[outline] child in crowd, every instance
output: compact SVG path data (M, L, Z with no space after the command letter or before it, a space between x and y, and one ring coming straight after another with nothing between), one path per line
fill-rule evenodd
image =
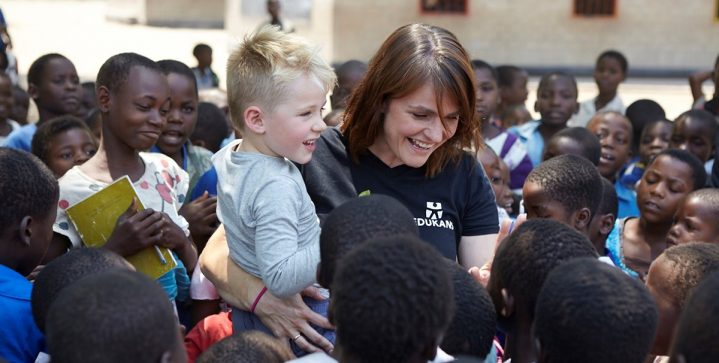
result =
M674 218L674 222L668 234L667 241L667 247L690 242L696 242L719 243L719 226L716 222L719 218L719 189L711 188L697 190L689 194L679 206Z
M13 107L11 111L10 118L22 125L27 124L28 120L27 120L30 98L28 94L25 90L15 84L12 89L14 101Z
M528 75L526 71L514 65L501 65L496 67L497 75L497 83L499 88L500 98L500 103L496 111L498 115L502 116L500 119L502 127L507 128L512 126L519 125L531 120L531 116L526 109L525 103L527 99L528 93L527 85L528 81ZM504 117L514 112L517 112L512 109L524 110L523 116L511 121Z
M676 324L679 317L692 290L707 276L713 272L719 271L719 245L704 243L689 243L667 249L651 264L647 278L646 285L656 301L659 317L656 336L650 353L657 356L667 356Z
M601 148L600 143L597 137L585 128L581 127L568 127L558 132L551 137L546 145L542 159L544 161L560 155L574 155L582 157L590 161L593 165L597 166L600 160Z
M532 163L524 146L517 136L509 133L491 121L495 117L500 98L497 83L497 72L486 62L479 60L473 60L472 64L477 82L476 103L476 110L481 120L481 128L483 137L486 144L493 149L496 154L503 159L510 169L510 188L518 191L522 186L527 175L532 168Z
M687 195L694 190L704 187L706 179L706 174L701 163L695 156L684 150L669 149L660 153L650 162L637 188L637 201L640 213L639 217L629 217L617 220L614 228L618 231L607 239L606 246L615 265L621 268L630 275L644 278L652 261L666 249L667 236L677 210Z
M546 142L557 132L567 127L567 122L577 111L577 85L575 79L570 75L559 72L555 72L544 75L540 81L537 92L537 99L534 110L540 113L541 119L528 122L520 126L511 127L508 131L516 135L525 144L527 152L534 167L540 164Z
M512 192L507 186L503 177L500 165L501 160L490 147L483 147L478 152L478 158L490 182L490 184L495 196L498 213L499 225L501 226L502 221L509 218L508 209L511 210L513 202Z
M14 100L12 90L12 84L10 78L4 73L0 73L0 145L10 133L21 128L20 124L11 118L11 114L14 104Z
M535 315L535 332L539 347L538 363L563 362L602 363L607 362L640 363L644 362L651 346L657 324L657 310L651 296L641 283L628 277L616 269L598 261L590 259L577 259L562 264L549 273L538 297Z
M591 220L596 214L602 198L602 180L595 166L585 159L575 155L562 155L545 161L531 172L526 181L523 190L524 205L527 219L540 218L549 218L563 223L589 237L589 228Z
M719 86L719 57L718 55L715 61L713 70L699 72L692 74L689 78L689 82L694 102L692 109L701 109L711 113L714 115L719 115L719 94L717 90ZM707 99L702 90L702 84L708 80L712 80L715 88L711 99Z
M102 130L102 115L99 108L94 108L89 112L87 117L84 120L87 126L91 131L96 140L99 142L101 138Z
M293 162L303 164L311 160L315 142L326 127L322 119L322 111L327 93L336 80L334 72L305 41L298 37L267 26L247 38L230 57L228 64L228 93L232 118L236 128L242 130L243 139L232 142L212 158L219 177L217 215L225 227L232 260L249 273L262 279L267 289L275 296L283 298L291 297L315 282L315 270L320 257L319 250L320 225L299 171ZM253 313L234 309L233 324L236 331L252 329L261 322ZM294 354L302 354L298 347Z
M640 137L643 133L644 128L650 123L666 119L666 115L664 109L655 101L647 99L641 99L634 102L627 107L625 114L632 124L633 128L633 139L632 143L633 149L633 155L637 156L639 153L638 149L640 144Z
M591 118L586 128L598 137L601 147L601 156L599 162L598 169L601 175L612 182L616 181L618 175L630 159L632 152L632 147L631 142L633 138L631 122L625 116L615 111L601 111Z
M517 206L519 199L517 195L516 199L512 191L510 184L510 173L509 168L505 162L501 159L499 159L499 166L501 174L502 179L502 183L504 187L505 193L499 195L504 195L504 197L500 197L497 204L503 207L510 217L516 217L518 208ZM506 193L507 190L510 193Z
M533 219L523 223L498 246L492 265L492 271L487 289L494 304L498 320L498 326L506 335L506 341L504 359L511 358L513 363L527 363L537 361L538 356L532 329L537 298L547 275L557 266L571 259L583 257L597 258L597 253L587 238L575 230L557 221L546 219Z
M171 158L161 154L141 152L149 149L158 139L163 129L170 106L170 93L167 81L160 68L154 61L135 53L122 53L109 58L100 69L96 80L99 107L102 113L103 121L102 139L97 153L85 163L69 170L60 181L60 200L58 204L58 215L53 228L55 234L53 250L47 260L62 253L69 247L82 247L82 239L67 216L67 208L86 198L126 174L134 186L144 210L138 212L135 200L130 204L126 212L119 217L114 230L103 247L124 256L130 256L147 247L157 245L168 248L179 257L178 266L156 280L166 289L170 300L186 300L189 287L189 277L187 272L194 269L197 259L196 247L189 237L188 222L177 213L187 195L189 177Z
M82 278L63 289L48 311L46 325L48 348L53 363L81 362L85 361L154 363L159 362L172 362L181 363L186 361L186 354L183 348L179 324L173 312L173 308L161 288L146 276L134 271L111 269Z
M87 161L97 152L98 144L90 130L82 120L70 115L65 115L49 120L38 127L31 144L32 153L42 160L58 178L62 177L66 172L76 165L80 165Z
M221 147L222 141L226 138L230 131L224 112L214 104L206 102L199 102L197 110L197 123L195 128L190 137L191 144L204 148L215 154Z
M39 119L36 123L30 123L11 133L4 142L3 146L15 148L27 151L31 151L31 142L37 127L49 119L67 114L76 115L80 106L82 93L76 70L72 62L61 54L51 53L42 56L33 62L29 68L27 77L28 83L28 93L32 98L38 109Z
M219 85L219 78L211 68L213 60L212 56L213 52L212 48L208 44L199 43L193 49L193 55L197 61L197 66L191 69L196 79L196 84L198 89L204 89L217 88Z
M606 241L609 235L614 232L614 227L617 217L617 211L618 207L617 194L615 190L614 185L605 178L602 178L602 198L595 215L590 223L588 236L600 256L601 261L613 264L611 257L607 257L608 252L606 248Z
M594 79L598 87L599 93L595 98L585 101L580 104L578 113L567 123L572 126L584 127L596 113L603 111L614 111L624 115L625 107L617 92L620 84L626 79L628 68L628 62L625 56L621 53L615 50L606 50L597 59L594 71Z
M528 121L532 120L532 116L526 108L524 104L518 105L510 106L503 112L499 114L500 119L502 122L502 127L507 128L524 124Z
M82 118L86 118L93 109L97 108L97 104L95 88L96 88L95 82L83 82L81 85L82 98L76 114L77 116Z
M712 167L714 162L713 156L714 156L716 137L719 130L719 126L717 118L709 112L702 110L691 110L683 113L674 121L674 127L670 143L670 147L689 151L704 163L707 174L711 174Z
M698 363L711 363L719 361L719 347L716 343L719 339L719 332L716 328L719 324L719 306L717 302L719 298L719 273L715 272L708 275L695 287L693 292L689 297L681 314L675 332L670 355L671 362Z
M292 353L276 338L258 331L245 331L225 338L213 345L200 356L199 356L196 363L223 363L227 362L240 363L253 363L257 362L272 363L283 363L292 359Z
M364 76L367 70L367 64L358 60L349 60L337 68L336 72L337 82L330 97L330 101L332 110L343 109L347 107L347 100Z
M4 197L3 206L0 210L0 307L0 356L11 363L20 362L33 362L41 351L45 351L45 339L34 323L31 308L31 294L32 284L25 278L40 262L47 250L52 238L52 223L55 218L55 205L58 199L58 184L54 176L40 160L28 153L7 148L0 148L0 188Z

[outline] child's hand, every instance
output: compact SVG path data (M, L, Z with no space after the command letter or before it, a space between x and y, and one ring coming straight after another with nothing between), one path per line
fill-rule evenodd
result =
M185 218L188 222L190 231L194 241L199 245L203 245L217 228L219 222L216 213L217 197L210 197L208 193L204 192L201 196L180 208L179 214Z
M190 238L186 235L184 230L176 224L167 214L158 212L161 216L163 222L163 226L160 234L160 238L156 245L173 250L183 262L189 274L194 270L198 256L196 247Z
M104 247L123 256L130 256L149 246L151 246L159 242L162 236L161 232L166 222L162 218L162 213L149 209L137 211L137 202L134 198L127 210L118 218L113 232Z

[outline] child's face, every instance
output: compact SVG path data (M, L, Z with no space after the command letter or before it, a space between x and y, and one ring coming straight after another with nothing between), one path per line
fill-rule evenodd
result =
M479 154L480 163L481 163L489 180L496 199L496 204L502 208L506 208L506 206L501 204L502 199L506 193L505 185L502 176L502 172L500 166L500 159L490 150L484 149ZM509 206L511 207L511 201Z
M626 75L624 73L618 60L612 57L606 56L598 60L594 72L594 78L599 90L600 94L612 94L616 93L618 87L621 82L625 80Z
M13 94L14 102L10 117L12 119L18 122L23 124L27 122L27 118L29 105L29 95L24 91L13 88Z
M0 77L0 120L6 120L11 116L11 112L13 107L14 101L11 80L7 77Z
M537 99L535 106L535 110L541 114L542 120L545 123L552 126L565 126L567 122L578 109L576 88L569 78L553 76L538 90Z
M474 69L477 84L476 103L475 107L483 122L489 121L495 112L500 100L499 96L499 92L496 81L491 72L485 68Z
M200 51L197 55L198 65L203 68L211 66L213 61L212 53L212 49L207 49Z
M674 279L674 263L668 260L661 254L651 265L647 276L646 285L649 291L654 298L657 306L659 316L656 334L653 346L649 353L660 355L667 355L672 338L674 329L677 323L681 311L678 303L672 294L671 283Z
M116 90L108 92L101 88L102 94L98 95L100 107L104 115L102 125L103 144L107 144L111 139L114 144L123 144L135 151L147 150L156 143L164 127L170 106L170 93L166 77L158 71L148 69L141 66L135 66L130 71L126 81Z
M287 85L287 95L284 102L276 106L274 111L264 116L263 123L265 130L264 141L270 152L277 156L282 156L302 165L310 161L315 147L315 142L327 127L322 118L322 110L326 101L325 97L326 93L314 76L305 75L294 80Z
M558 137L552 137L548 142L545 148L543 157L541 161L545 161L557 156L569 154L570 155L574 155L584 157L582 145L581 145L575 140L569 137L565 136L560 136Z
M525 212L527 215L527 219L538 218L543 218L552 219L570 226L574 227L571 214L560 202L551 199L540 184L529 181L526 181L523 187L523 201Z
M676 121L673 133L671 139L671 148L676 148L688 151L698 157L702 162L706 162L711 156L714 150L714 143L713 136L709 127L702 122L688 117L684 117Z
M693 189L693 171L690 166L667 155L660 155L647 167L637 188L637 202L641 218L653 223L671 224L677 208L684 199Z
M47 151L48 155L46 157L48 166L53 172L57 178L61 177L75 165L81 165L96 153L97 147L94 137L84 129L74 128L56 135L49 141Z
M353 70L351 71L338 74L337 84L332 93L330 99L333 110L338 109L343 109L347 107L347 100L356 87L358 86L364 75L364 72L359 70Z
M719 243L719 233L714 222L715 214L710 205L696 196L690 196L679 206L674 219L674 223L669 232L667 239L667 245L670 246L692 242L698 242Z
M197 121L198 96L194 86L193 81L182 75L175 73L171 73L167 75L167 80L170 90L170 107L166 123L156 145L162 152L168 155L174 155L180 153L181 149L195 129Z
M506 163L500 159L499 162L500 170L502 178L502 182L504 187L504 192L497 196L497 201L499 206L505 209L509 215L513 213L512 207L513 201L512 191L510 187L510 172L508 167Z
M57 115L71 114L75 115L80 106L82 94L78 76L74 66L69 60L62 58L54 58L47 63L43 70L40 84L30 87L32 97L36 102L39 108L43 108Z
M621 115L612 113L593 118L587 126L587 129L598 137L601 147L601 151L598 169L601 175L610 180L614 180L618 171L625 165L631 154L631 147L632 131L630 122Z
M671 138L673 130L673 124L668 122L657 122L648 126L648 128L644 130L641 138L639 148L640 160L645 166L653 158L660 153L660 152L669 148Z
M507 105L522 105L526 102L528 95L527 82L528 84L528 75L524 72L518 72L514 74L514 79L510 87L505 87L500 90L501 100Z

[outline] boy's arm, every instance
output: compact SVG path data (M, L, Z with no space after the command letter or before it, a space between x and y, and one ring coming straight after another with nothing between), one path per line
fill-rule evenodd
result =
M704 96L702 89L702 84L713 77L713 71L700 71L693 74L689 76L689 82L693 98L695 102L699 99Z

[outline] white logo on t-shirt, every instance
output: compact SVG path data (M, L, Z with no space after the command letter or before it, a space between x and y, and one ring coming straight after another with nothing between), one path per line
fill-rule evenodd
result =
M443 214L442 208L442 204L438 202L437 203L431 202L427 202L426 205L427 210L426 211L426 218L435 219L441 219Z

